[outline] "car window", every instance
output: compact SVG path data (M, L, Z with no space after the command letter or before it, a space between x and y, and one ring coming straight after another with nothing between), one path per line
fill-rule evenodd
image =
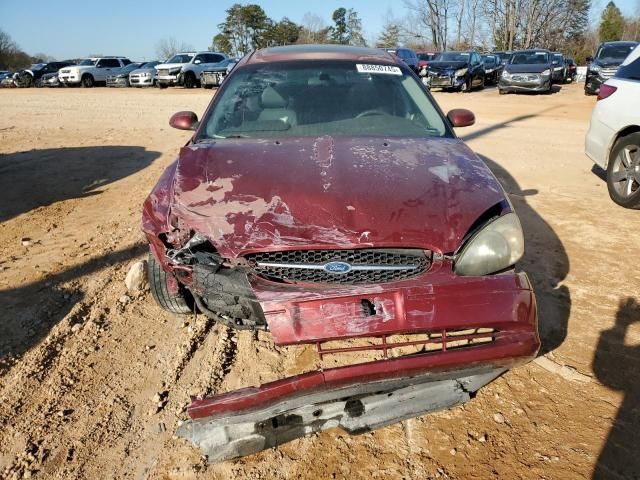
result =
M205 126L200 138L212 138L343 135L350 136L419 137L439 137L451 135L442 117L422 86L407 69L388 65L368 65L342 61L322 62L297 61L246 66L229 77L208 116L203 121Z
M442 52L436 56L435 61L446 61L465 62L469 62L471 54L466 52Z
M635 80L640 80L640 56L628 64L620 66L616 73L615 77L617 78Z
M514 65L523 64L549 64L549 55L547 52L539 51L524 51L522 52L513 52L510 63Z
M596 60L603 63L609 63L622 62L634 49L636 45L602 45L599 49L596 55Z
M166 63L170 64L173 63L189 63L193 59L193 55L183 54L177 54L170 58Z
M122 62L124 66L131 64L132 62L128 59L124 58L126 59L121 59Z

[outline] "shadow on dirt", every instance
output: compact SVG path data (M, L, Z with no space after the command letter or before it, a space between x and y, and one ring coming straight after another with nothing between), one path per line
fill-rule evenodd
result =
M604 446L598 459L593 475L593 479L640 479L640 457L637 452L640 445L640 383L637 376L640 371L640 343L630 344L628 337L628 330L635 323L640 323L640 305L634 297L621 300L616 316L615 326L602 332L598 342L592 368L599 382L612 389L623 392L624 396Z
M42 340L49 332L51 328L67 316L76 304L81 303L85 294L73 284L79 277L86 277L112 265L130 260L145 253L148 248L145 244L139 243L132 246L105 254L53 275L48 276L39 281L0 291L0 309L2 317L0 324L0 374L5 371L28 350ZM85 316L90 312L80 312Z
M538 212L527 203L526 197L538 194L537 190L521 190L517 182L505 169L489 158L479 155L498 179L508 194L520 218L524 232L526 245L524 258L519 262L519 269L528 273L534 288L538 305L539 328L542 344L539 356L560 347L567 335L567 328L571 305L570 292L566 285L560 285L569 272L569 259L561 241L549 224L542 218Z
M160 152L148 151L138 146L94 146L88 147L59 148L27 151L8 154L0 154L0 223L39 207L65 200L99 194L102 186L117 181L145 168L160 156Z

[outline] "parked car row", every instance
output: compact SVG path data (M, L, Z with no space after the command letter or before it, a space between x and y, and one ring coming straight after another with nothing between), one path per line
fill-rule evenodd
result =
M201 86L208 88L219 85L229 71L239 60L235 58L229 58L222 53L208 52L187 52L176 54L167 61L133 62L125 57L112 56L87 58L81 60L35 64L28 68L12 74L6 71L0 72L0 85L5 86L32 87L80 86L90 88L99 85L105 85L111 87L134 87L157 86L164 89L170 86L182 86L189 88Z

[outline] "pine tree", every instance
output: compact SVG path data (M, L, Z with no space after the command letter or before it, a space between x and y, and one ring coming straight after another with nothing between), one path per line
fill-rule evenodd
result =
M599 36L601 42L616 41L621 40L624 31L625 21L621 12L614 2L610 1L603 12L602 15L599 27Z
M396 47L399 43L400 32L400 28L396 23L389 22L384 25L384 28L380 35L379 39L376 43L376 48L391 48Z

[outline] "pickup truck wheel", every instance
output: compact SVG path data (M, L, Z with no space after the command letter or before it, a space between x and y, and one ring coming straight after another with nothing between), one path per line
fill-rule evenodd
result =
M188 89L194 88L197 84L196 78L195 77L193 73L189 72L185 75L184 82L184 87Z
M189 292L178 283L179 287L177 293L172 293L169 289L169 282L171 274L164 271L153 255L149 253L147 265L148 280L152 296L161 308L175 314L188 314L193 312L193 300Z
M82 87L87 88L92 88L94 85L94 80L93 76L89 74L84 74L81 79L81 83Z
M618 139L612 149L607 167L607 185L610 197L617 204L627 208L636 209L640 209L640 132L636 132Z

